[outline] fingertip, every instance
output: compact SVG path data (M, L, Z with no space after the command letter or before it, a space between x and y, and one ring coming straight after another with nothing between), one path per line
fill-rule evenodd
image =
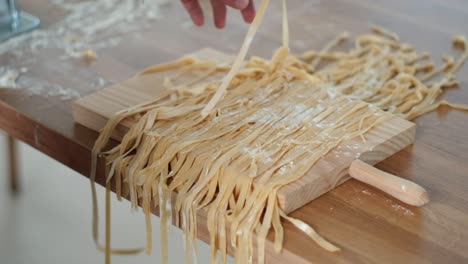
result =
M243 10L242 9L242 14L243 18L246 23L252 23L255 17L256 13L253 1L254 0L250 1L247 7Z
M221 21L219 22L215 22L215 27L218 29L223 29L225 26L225 21Z
M212 7L214 18L214 24L217 29L221 29L224 28L226 22L227 8L225 4L216 0L211 0Z
M244 20L245 22L250 24L251 23L252 23L255 17L255 13L251 14L244 15Z
M215 17L214 23L216 28L219 29L223 29L225 27L226 21L226 15L220 14L219 15Z
M182 0L182 3L189 14L194 24L198 26L202 26L204 23L204 19L203 12L198 1L199 0Z
M193 23L197 26L203 26L204 24L204 18L203 16L199 16L196 15L192 16L192 19Z

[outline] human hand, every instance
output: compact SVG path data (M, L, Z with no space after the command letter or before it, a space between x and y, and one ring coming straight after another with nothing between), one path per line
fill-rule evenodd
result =
M214 18L214 23L217 28L224 28L226 20L227 8L228 7L239 10L242 14L244 21L248 23L252 22L255 16L255 10L253 0L210 0L213 12ZM190 15L192 20L195 25L202 26L204 23L204 17L203 12L200 5L199 0L181 0L185 8Z

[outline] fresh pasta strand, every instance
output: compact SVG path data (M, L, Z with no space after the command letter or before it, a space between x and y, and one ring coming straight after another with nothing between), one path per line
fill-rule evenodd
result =
M299 229L305 233L313 240L323 248L327 250L327 251L334 252L340 251L340 249L326 240L322 237L311 227L302 221L294 218L292 218L281 212L281 216L285 219L290 222L294 225Z
M427 54L418 54L407 44L401 44L397 35L386 29L375 26L374 29L379 35L363 35L358 37L354 48L349 51L347 58L332 52L326 52L337 40L333 41L323 49L320 56L328 59L327 64L315 73L320 79L329 81L330 85L336 91L361 100L397 115L403 118L411 120L438 107L437 100L444 88L458 84L454 79L454 74L468 58L468 42L464 36L458 35L453 38L453 45L462 49L464 53L456 60L445 56L445 65L437 69L430 63L423 67L425 74L419 78L416 74L423 68L414 64L417 60L429 58ZM319 53L313 52L305 52L304 59L309 60ZM319 57L315 57L315 61L310 62L310 66L315 66Z
M288 16L286 0L282 0L283 15L281 16L283 17L282 22L283 40L283 47L287 49L289 49L289 39L290 39L289 35L289 31Z
M268 6L270 0L262 0L262 1L252 24L249 29L241 48L230 70L226 76L223 80L216 92L202 111L201 114L203 118L210 114L218 102L223 97L225 92L236 73L238 72L247 54L249 48L253 40L255 34L262 20Z

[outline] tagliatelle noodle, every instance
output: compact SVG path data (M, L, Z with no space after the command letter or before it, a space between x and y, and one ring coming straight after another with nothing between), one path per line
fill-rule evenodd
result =
M230 70L224 79L214 95L210 100L201 113L202 117L205 118L211 112L218 102L224 95L229 85L234 77L238 72L247 54L249 48L252 42L256 32L263 18L269 3L269 0L262 0L262 1L252 24L249 28L244 41L240 50Z
M456 62L452 57L444 56L445 64L435 70L434 63L428 62L421 64L415 63L429 58L427 54L418 54L407 44L400 44L398 36L394 33L380 27L373 28L380 35L362 35L357 38L354 48L347 52L328 51L319 53L307 52L301 56L306 61L310 61L310 65L315 66L317 58L326 58L327 62L312 74L318 78L329 81L336 91L371 104L406 119L411 120L440 106L443 101L437 102L437 98L443 92L443 88L458 84L453 75L468 58L468 42L464 36L458 35L453 38L453 45L464 50L462 55ZM464 111L465 106L458 104L445 104ZM331 45L336 46L337 40L332 40Z

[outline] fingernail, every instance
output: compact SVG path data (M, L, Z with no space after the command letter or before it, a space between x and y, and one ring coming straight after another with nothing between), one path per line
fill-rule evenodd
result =
M217 29L223 29L225 26L225 22L215 22L215 25Z

